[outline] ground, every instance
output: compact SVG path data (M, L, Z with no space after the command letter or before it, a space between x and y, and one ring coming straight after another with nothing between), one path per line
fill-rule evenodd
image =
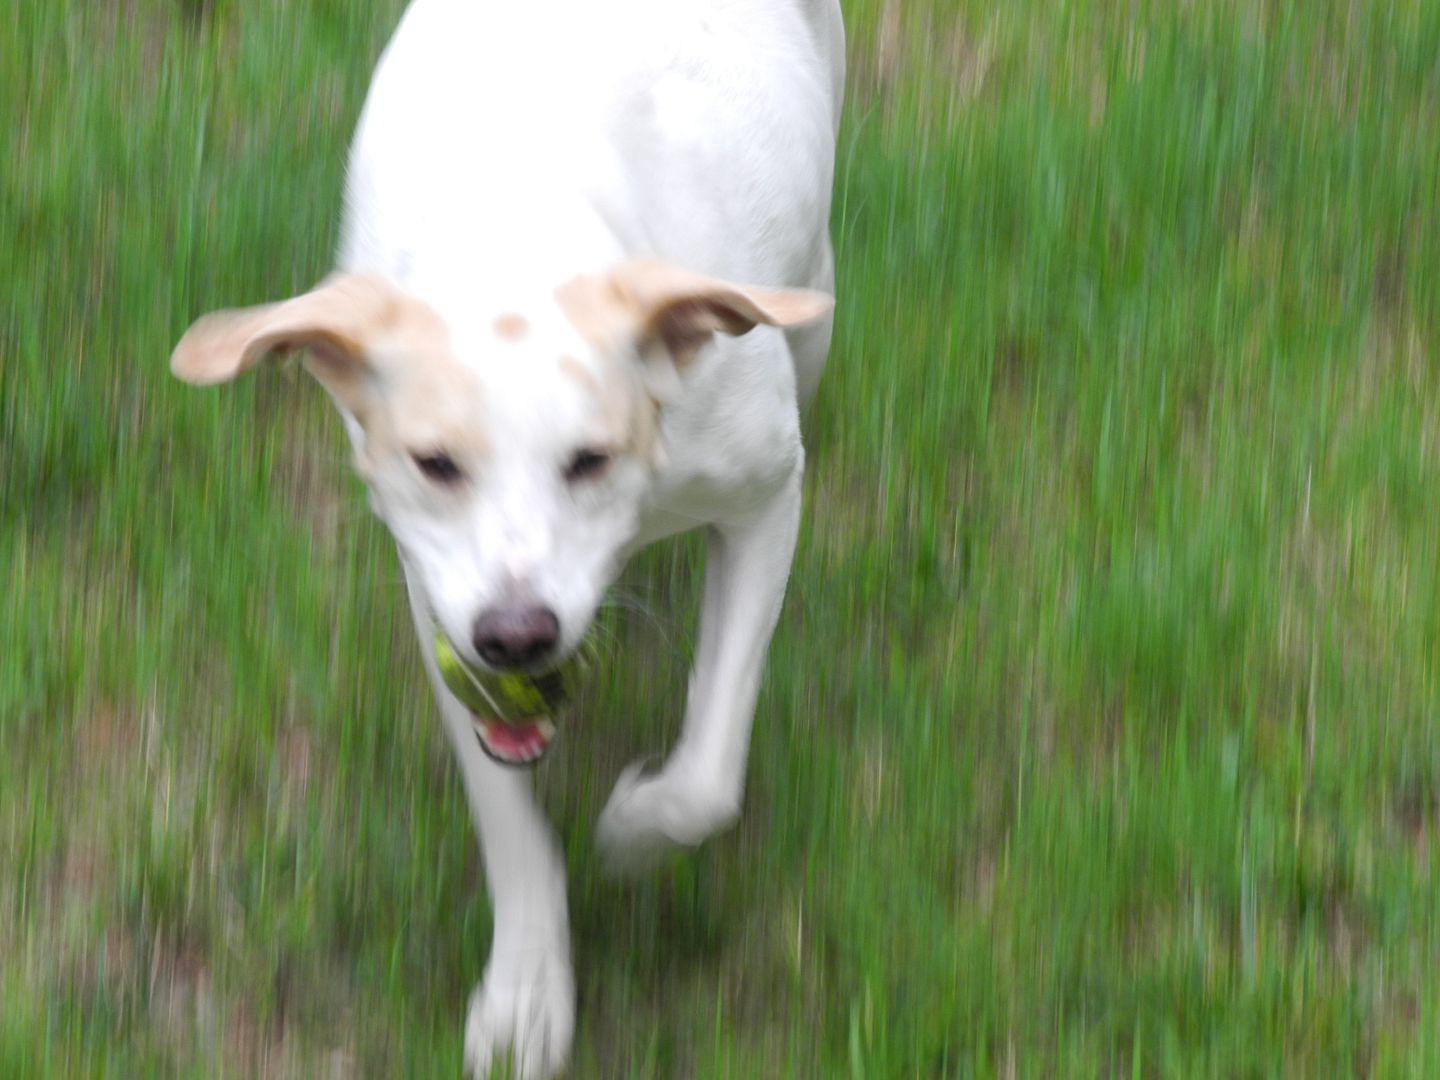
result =
M834 217L840 269L836 347L808 427L808 517L759 708L746 813L737 831L631 885L607 881L593 846L593 820L622 764L675 738L698 588L696 544L661 547L631 568L605 617L614 653L539 781L570 861L580 1003L576 1077L753 1077L1440 1075L1440 513L1440 3L852 0L852 78ZM455 1077L465 999L484 963L490 918L462 797L419 672L393 554L348 471L340 427L304 377L278 370L213 393L181 388L165 370L170 346L200 311L285 296L322 276L333 247L343 155L370 66L399 12L397 0L14 0L0 16L0 98L12 104L0 182L0 728L0 1074L19 1077Z

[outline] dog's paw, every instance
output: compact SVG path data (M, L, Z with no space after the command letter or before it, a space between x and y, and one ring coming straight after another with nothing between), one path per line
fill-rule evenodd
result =
M483 980L470 999L465 1030L465 1063L468 1074L478 1080L506 1077L516 1080L549 1080L564 1071L572 1045L575 1011L575 987L569 959L543 949L508 958L492 958Z
M623 770L598 824L598 841L608 867L615 873L634 873L644 869L674 847L692 847L734 823L739 816L740 794L729 792L724 785L670 765L656 775L645 776L643 763L635 763Z

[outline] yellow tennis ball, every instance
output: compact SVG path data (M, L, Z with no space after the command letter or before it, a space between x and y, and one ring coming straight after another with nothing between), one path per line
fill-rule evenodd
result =
M437 628L434 637L434 649L440 674L448 689L475 714L503 721L519 721L552 715L570 700L592 667L593 645L588 637L572 654L553 669L535 674L508 672L494 673L469 665L454 649L445 634Z

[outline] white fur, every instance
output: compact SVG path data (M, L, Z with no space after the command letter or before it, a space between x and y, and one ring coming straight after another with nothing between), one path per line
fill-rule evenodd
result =
M494 948L466 1024L466 1065L479 1075L510 1054L524 1077L549 1077L566 1062L575 1018L563 865L526 777L493 764L480 752L464 709L442 688L428 650L431 614L461 643L480 609L517 587L555 607L567 649L583 636L603 591L633 550L692 526L709 528L709 560L699 643L682 736L667 764L655 775L624 774L600 823L603 842L616 863L633 864L672 844L695 844L734 820L741 802L750 725L762 666L788 575L798 521L803 460L797 403L814 388L828 347L829 321L791 332L765 327L706 346L661 415L665 463L618 462L604 495L579 508L554 478L559 461L593 433L593 410L553 361L565 354L592 368L600 362L556 304L555 287L579 274L601 274L623 258L648 254L729 282L832 289L827 222L843 63L841 20L837 0L414 0L378 67L353 146L340 270L380 275L430 304L447 322L459 356L480 377L491 453L484 496L461 508L429 503L397 461L369 476L376 507L399 541L418 628L480 838L495 915ZM497 346L491 326L503 312L523 313L533 329L521 345ZM352 419L349 428L363 454L364 434Z

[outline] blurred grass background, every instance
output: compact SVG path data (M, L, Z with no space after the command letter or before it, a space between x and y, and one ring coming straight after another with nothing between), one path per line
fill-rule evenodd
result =
M568 851L580 997L576 1077L794 1077L1440 1075L1440 697L1440 385L1440 3L846 0L853 67L834 218L841 270L836 349L809 423L810 511L760 707L745 820L734 833L632 885L608 883L592 850L591 825L622 763L668 745L678 725L697 588L697 546L685 541L647 555L625 576L620 655L538 781ZM411 642L394 557L348 472L339 425L303 378L272 372L217 393L189 392L167 378L169 347L202 310L287 296L329 269L345 149L373 61L398 16L399 1L15 0L0 13L0 98L9 104L0 186L0 956L0 1075L19 1077L457 1076L464 1002L485 961L489 921L471 830Z

